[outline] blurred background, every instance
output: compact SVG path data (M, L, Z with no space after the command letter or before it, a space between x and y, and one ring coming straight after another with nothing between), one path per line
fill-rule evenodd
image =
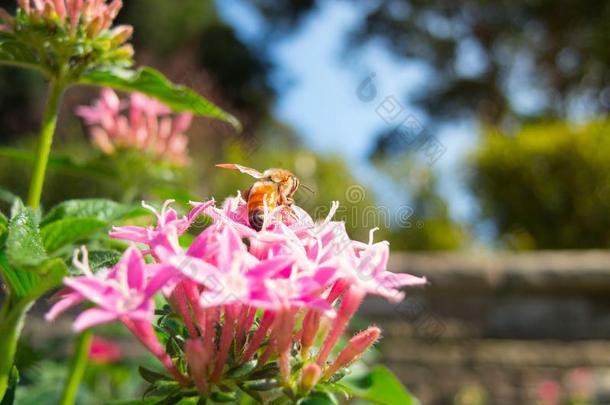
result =
M251 179L213 168L217 162L234 162L257 168L283 167L294 171L316 193L298 192L297 203L322 218L334 199L343 204L339 214L355 239L368 240L369 228L380 227L376 237L389 240L395 253L391 269L427 275L432 285L414 294L400 308L369 302L363 313L386 327L386 336L379 348L381 357L424 404L610 404L610 256L604 252L610 247L610 12L609 0L468 0L462 1L382 0L378 1L252 0L128 0L119 19L135 26L134 44L138 63L157 67L176 82L189 85L238 117L245 126L241 135L219 122L197 118L188 133L190 162L185 168L147 162L125 152L108 156L92 147L87 129L74 113L76 105L91 104L98 94L94 89L74 88L67 93L43 202L48 207L67 197L102 196L125 200L176 198L180 202L211 197L221 200L248 186ZM44 97L44 82L34 73L2 67L0 75L0 186L23 196L28 188L31 155ZM34 365L53 340L34 327L29 344L22 348L24 362L31 361L32 390L24 391L23 403L32 403L57 388L53 378L61 378L61 361ZM119 356L90 369L89 389L81 401L138 390L137 383L123 380L134 358ZM13 0L0 0L1 7L14 8Z

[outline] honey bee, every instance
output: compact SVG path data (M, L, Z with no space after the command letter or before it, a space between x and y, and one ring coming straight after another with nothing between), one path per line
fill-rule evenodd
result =
M270 210L280 206L286 207L292 213L290 208L294 203L294 196L301 184L300 180L291 172L284 169L274 168L268 169L263 172L237 164L216 164L217 167L226 169L235 170L249 175L258 180L249 189L242 193L242 197L247 201L248 219L251 226L258 231L261 230L264 222L265 206ZM309 189L305 185L304 188Z

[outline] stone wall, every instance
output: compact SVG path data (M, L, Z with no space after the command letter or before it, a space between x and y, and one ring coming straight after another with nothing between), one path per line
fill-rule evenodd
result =
M486 396L489 404L535 404L538 387L544 380L560 381L565 391L590 390L597 398L597 403L610 403L610 251L563 251L520 254L481 255L451 254L394 254L390 266L391 270L426 276L430 283L426 288L409 292L407 299L401 304L389 304L377 299L370 299L361 311L362 316L375 321L383 327L385 335L380 345L384 363L391 367L425 404L455 404L457 398Z

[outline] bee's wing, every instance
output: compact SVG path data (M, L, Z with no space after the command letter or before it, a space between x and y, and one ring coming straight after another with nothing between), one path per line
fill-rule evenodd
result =
M249 175L257 179L259 179L263 178L263 174L260 172L254 169L244 166L237 164L231 164L225 163L227 164L217 164L216 167L232 170L236 170Z

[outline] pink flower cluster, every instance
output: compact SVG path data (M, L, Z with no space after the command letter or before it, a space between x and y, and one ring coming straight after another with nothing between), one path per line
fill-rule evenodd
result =
M87 125L91 126L90 133L94 144L106 154L113 154L117 149L126 148L131 148L147 152L157 159L163 159L178 165L185 165L188 160L187 152L188 138L184 133L190 126L192 119L192 115L188 113L173 115L168 107L153 99L137 93L132 93L127 101L121 101L118 96L113 90L107 88L102 90L100 98L91 106L82 106L77 109L77 113Z
M285 387L298 386L301 391L310 389L356 359L380 337L380 329L371 327L352 338L347 346L331 363L327 360L367 293L380 295L394 302L403 299L400 287L426 284L426 279L406 274L394 274L386 270L389 253L388 242L373 243L373 231L369 243L354 242L348 237L343 223L331 220L339 205L334 203L327 219L316 224L300 207L292 206L293 215L286 215L283 206L267 213L262 230L258 233L248 225L246 203L239 197L228 199L220 209L214 202L192 203L194 209L186 216L180 217L167 201L160 212L154 211L158 220L154 227L125 226L113 229L110 237L133 242L116 267L93 275L88 267L85 253L74 261L84 275L65 279L66 289L59 293L59 300L47 315L50 320L71 306L87 300L96 306L81 313L73 325L76 331L114 320L122 321L164 365L177 381L186 386L192 382L203 396L208 395L212 385L221 382L232 346L241 364L256 359L259 365L264 365L272 358L279 358L280 380ZM161 290L174 311L181 316L187 330L185 353L189 376L182 374L162 347L153 331L154 295ZM180 245L179 238L203 213L212 218L214 223L205 229L186 248ZM297 378L291 369L291 351L297 345L304 364ZM152 263L146 264L143 256L151 256Z
M113 47L118 47L127 41L133 33L133 28L127 24L111 29L113 22L123 5L122 0L112 0L109 4L104 0L18 0L18 6L31 22L53 22L65 27L72 37L83 35L87 38L95 38L103 34L108 36L111 40ZM4 22L2 31L13 31L15 20L5 10L1 10L0 17ZM133 54L133 50L130 45L126 45L124 50L128 53Z

